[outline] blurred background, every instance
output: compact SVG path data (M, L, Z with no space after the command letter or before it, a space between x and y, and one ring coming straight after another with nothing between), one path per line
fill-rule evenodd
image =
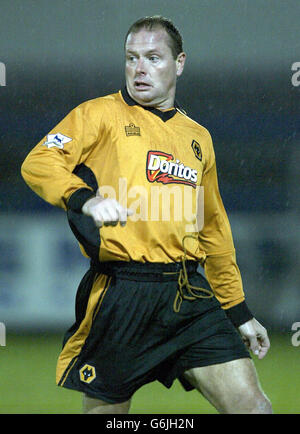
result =
M169 17L182 32L187 60L185 71L178 83L177 101L187 114L209 130L214 141L221 194L230 219L248 304L258 320L268 329L273 343L270 353L257 367L264 387L271 397L277 412L300 412L299 384L300 347L292 344L293 324L300 321L299 286L300 282L299 253L300 232L299 221L300 149L300 77L292 69L300 59L299 25L300 5L298 0L110 0L11 0L0 0L0 150L0 322L6 327L5 345L2 337L0 351L0 413L51 413L80 411L80 396L74 392L59 390L54 384L54 371L63 333L73 323L75 294L82 275L88 267L67 224L64 212L50 206L30 191L20 176L20 167L27 153L71 110L83 101L117 91L124 86L124 37L130 25L141 16L159 14ZM180 413L215 412L212 408L192 392L184 395L177 384L168 392L157 385L148 385L137 394L131 411L137 413L175 412ZM178 396L182 396L182 403L178 408Z

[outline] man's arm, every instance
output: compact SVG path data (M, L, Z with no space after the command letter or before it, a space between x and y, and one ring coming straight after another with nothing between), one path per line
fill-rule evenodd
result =
M203 176L202 185L204 188L204 225L203 229L199 234L200 248L207 254L204 263L204 267L207 278L216 296L220 302L227 315L235 326L239 331L242 337L251 350L261 358L266 354L269 348L270 344L266 330L254 317L247 305L245 298L241 276L236 260L235 250L230 225L219 191L217 176L217 171L212 143L210 141L211 149L211 157Z
M214 161L212 165L203 175L202 184L204 188L204 226L199 235L200 248L205 252L206 256L204 263L204 267L207 278L216 296L220 302L223 308L234 324L237 327L253 318L253 316L246 304L242 281L239 269L236 260L235 250L229 221L220 195L218 186L216 165Z
M68 207L68 201L72 199L72 205L76 207L76 202L85 201L92 196L95 195L95 191L73 172L75 167L85 161L92 150L97 141L99 133L99 126L90 121L86 113L86 104L82 104L73 110L45 137L35 146L27 156L21 167L21 172L25 181L32 190L46 201L55 206L61 207L66 210Z

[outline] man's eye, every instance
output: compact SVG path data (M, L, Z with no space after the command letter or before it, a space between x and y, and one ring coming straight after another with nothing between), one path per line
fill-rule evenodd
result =
M150 58L150 61L155 62L159 60L158 56L150 56L149 60Z

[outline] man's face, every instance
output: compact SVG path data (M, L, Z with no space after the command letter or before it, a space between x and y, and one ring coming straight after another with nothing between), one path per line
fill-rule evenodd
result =
M151 31L142 28L138 33L129 33L125 46L126 62L125 74L127 90L132 98L141 105L154 107L160 109L167 109L173 107L175 96L177 76L181 75L184 66L185 54L181 52L175 60L170 47L167 33L162 27Z

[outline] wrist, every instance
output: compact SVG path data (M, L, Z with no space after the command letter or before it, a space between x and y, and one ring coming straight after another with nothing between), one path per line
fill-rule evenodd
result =
M225 311L227 315L234 325L236 327L238 327L248 321L254 318L254 316L251 312L246 303L246 301L244 301L226 310Z
M90 207L94 207L106 199L97 193L96 196L93 196L86 201L83 205L81 209L81 211L83 214L90 215Z
M95 197L95 195L94 191L87 188L81 188L77 190L76 190L70 197L67 204L68 209L77 212L82 212L82 209L86 202L91 199Z

